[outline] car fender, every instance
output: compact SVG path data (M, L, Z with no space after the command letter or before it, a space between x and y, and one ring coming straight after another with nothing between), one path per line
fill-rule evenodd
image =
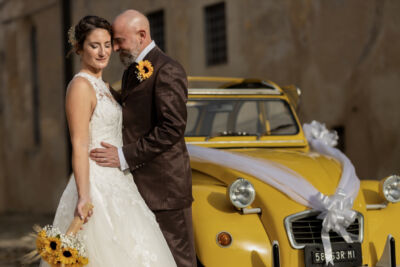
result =
M193 225L194 231L196 252L199 259L202 264L207 267L234 266L272 266L272 242L269 238L260 219L259 214L243 214L232 206L226 196L226 185L202 173L197 172L194 174L193 189ZM232 237L232 242L230 246L224 247L220 246L217 241L217 235L221 232L228 232Z

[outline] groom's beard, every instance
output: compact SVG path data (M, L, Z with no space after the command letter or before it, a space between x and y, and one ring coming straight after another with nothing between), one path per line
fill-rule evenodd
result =
M126 67L128 67L133 63L134 63L136 59L139 55L139 47L137 47L131 50L120 50L119 55L121 63Z

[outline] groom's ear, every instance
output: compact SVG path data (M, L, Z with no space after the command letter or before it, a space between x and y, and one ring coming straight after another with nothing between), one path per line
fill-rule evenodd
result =
M142 42L146 39L146 36L147 34L145 30L139 30L138 34L139 34L140 37Z

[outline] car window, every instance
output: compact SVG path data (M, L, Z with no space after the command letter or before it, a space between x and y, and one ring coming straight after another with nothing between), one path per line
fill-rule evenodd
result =
M226 130L227 128L227 124L229 112L218 112L216 113L215 113L211 129L212 129L212 132L222 132Z
M269 123L269 130L271 135L288 135L297 133L297 126L291 113L291 111L288 107L288 104L282 101L264 101L266 118Z
M191 99L188 103L188 121L185 136L219 136L266 135L294 135L298 133L298 126L289 106L288 102L278 99Z
M258 128L259 120L257 106L258 102L256 101L243 101L243 103L240 108L236 119L236 126L235 130L241 132L257 133L258 132Z
M195 108L189 108L189 106L187 110L188 112L187 116L192 119L187 121L186 130L186 132L190 132L194 131L194 129L196 125L196 123L199 118L199 110Z

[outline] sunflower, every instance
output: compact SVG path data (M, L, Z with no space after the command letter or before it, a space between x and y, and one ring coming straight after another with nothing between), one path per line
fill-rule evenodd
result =
M60 260L59 255L55 256L56 255L48 255L45 257L42 256L43 260L44 260L52 266L59 266L60 264Z
M46 235L42 236L38 235L38 237L36 239L36 246L38 251L40 251L44 249L49 243Z
M78 256L78 251L75 249L68 247L63 247L59 258L61 263L66 264L64 265L74 264L77 262Z
M45 230L40 230L42 231L38 232L38 237L42 237L43 238L47 237L46 232Z
M44 261L45 261L51 265L53 265L59 263L59 253L51 254L46 251L42 251L40 254L40 255Z
M48 236L41 234L43 235L38 236L37 241L36 239L37 250L38 254L47 262L51 264L55 264L57 261L60 255L60 250L61 242L59 238L55 237L46 237Z
M140 61L136 67L137 69L137 78L141 81L143 81L149 78L153 73L154 68L150 62L151 61L146 60L144 61Z
M52 254L56 254L60 250L61 242L59 238L55 237L50 237L48 238L47 239L46 246L44 248L48 253Z
M82 266L87 265L89 261L87 257L82 257L81 255L78 259L78 263Z

